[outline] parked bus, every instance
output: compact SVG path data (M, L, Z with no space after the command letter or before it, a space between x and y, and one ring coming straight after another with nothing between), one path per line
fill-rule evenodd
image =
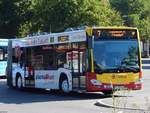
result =
M7 52L8 40L6 39L0 39L0 78L6 78L5 71L6 71L7 61Z
M80 30L64 32L60 33L54 33L43 35L28 37L21 39L15 39L9 41L8 50L8 54L7 81L8 86L13 87L20 89L25 87L28 88L58 89L64 92L76 91L85 92L93 92L100 91L106 94L111 94L115 91L122 90L139 90L142 88L141 77L142 79L141 57L140 46L140 42L138 29L129 27L89 27L84 30Z

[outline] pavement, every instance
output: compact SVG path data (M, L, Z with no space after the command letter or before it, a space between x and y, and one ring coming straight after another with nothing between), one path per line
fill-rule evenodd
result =
M150 69L150 58L142 58L142 68L145 69Z
M150 80L150 59L144 59L142 60L143 64L143 86L145 86L141 89L143 90L129 91L120 91L115 93L111 96L109 97L111 98L106 98L98 100L96 104L96 105L110 108L124 109L131 110L135 110L144 111L144 113L149 112L150 110L150 90L149 86Z
M120 91L116 92L111 96L108 98L101 99L96 102L96 105L110 108L124 109L131 110L148 111L150 111L150 89L148 85L150 81L150 77L149 80L145 79L146 83L142 89L143 90L129 91ZM146 113L145 111L144 113Z
M136 96L138 95L134 96L133 94L129 93L129 94L126 92L118 92L121 94L116 94L109 98L103 99L98 100L96 104L96 105L110 108L124 109L131 110L147 111L150 111L150 102L149 100L150 98L147 96L140 95Z

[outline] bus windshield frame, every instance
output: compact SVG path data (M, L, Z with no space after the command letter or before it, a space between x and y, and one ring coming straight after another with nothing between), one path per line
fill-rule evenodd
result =
M109 30L103 29L101 30L94 30L94 41L93 45L94 65L94 70L96 73L109 72L107 73L118 72L138 72L140 71L139 48L136 30L120 29L115 30L107 29Z

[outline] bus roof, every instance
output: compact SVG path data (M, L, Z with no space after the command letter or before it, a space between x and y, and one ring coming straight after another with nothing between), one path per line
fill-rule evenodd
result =
M86 34L85 30L76 30L78 31L73 31L58 33L52 33L44 35L35 36L27 37L21 39L17 39L13 40L12 38L13 42L13 47L18 46L22 47L29 46L45 45L54 44L59 44L66 43L75 42L79 42L86 41Z
M137 30L137 28L132 27L118 26L120 27L116 26L111 27L113 26L109 27L88 27L84 30L77 30L64 32L58 33L52 33L41 35L31 36L19 39L12 39L13 41L13 47L17 46L24 47L32 46L43 45L57 44L68 43L73 42L77 42L86 41L86 32L87 32L86 30L90 28L91 29L122 29Z
M111 27L107 26L109 27L102 26L100 27L91 27L94 29L122 29L133 30L137 30L137 28L136 27L132 27L122 26L109 26Z

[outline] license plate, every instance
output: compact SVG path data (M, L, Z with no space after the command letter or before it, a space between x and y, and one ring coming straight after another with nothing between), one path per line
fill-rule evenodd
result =
M123 90L128 89L126 87L122 86L114 86L114 89L117 90Z

